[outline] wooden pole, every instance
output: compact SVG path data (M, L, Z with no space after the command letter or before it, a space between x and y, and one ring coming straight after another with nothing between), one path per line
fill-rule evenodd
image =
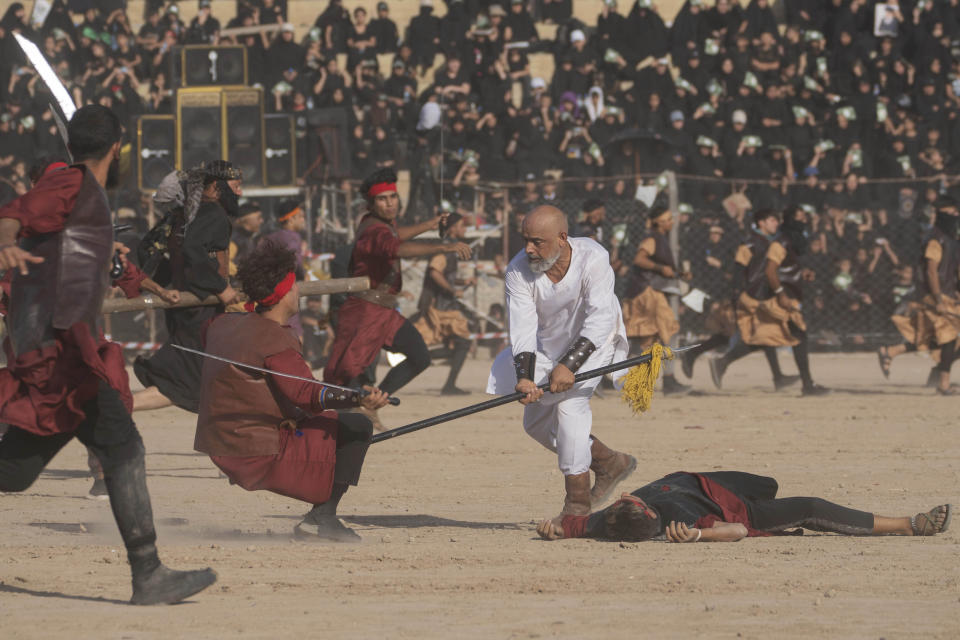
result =
M163 301L156 296L151 294L129 299L119 298L109 299L104 301L101 312L105 314L138 311L149 309L181 308L199 306L214 306L221 303L216 296L210 296L202 300L188 292L181 292L181 301L175 304L170 304ZM306 297L335 293L345 293L368 290L370 286L368 277L354 277L304 282L298 283L300 295ZM238 301L243 302L248 299L241 293Z

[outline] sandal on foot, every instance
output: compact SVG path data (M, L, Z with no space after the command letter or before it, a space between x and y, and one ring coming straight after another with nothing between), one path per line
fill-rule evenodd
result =
M915 536L930 536L942 533L948 530L952 513L952 508L950 504L945 504L935 507L927 512L918 514L911 518L911 527ZM942 523L937 524L937 517L942 512L944 516Z
M892 358L889 354L888 348L884 346L877 349L877 355L880 368L882 373L885 378L889 379L892 362Z

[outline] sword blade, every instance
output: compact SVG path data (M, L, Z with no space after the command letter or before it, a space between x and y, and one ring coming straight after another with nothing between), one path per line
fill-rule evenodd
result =
M69 92L43 55L37 45L18 33L14 33L15 39L25 54L53 95L61 109L66 120L70 120L77 108Z
M234 365L238 367L252 370L271 375L293 379L352 393L360 394L361 396L366 395L366 391L351 388L328 383L314 379L285 373L240 362L227 358L175 344L170 344L174 348L203 357ZM389 403L394 406L399 405L399 399L390 396Z

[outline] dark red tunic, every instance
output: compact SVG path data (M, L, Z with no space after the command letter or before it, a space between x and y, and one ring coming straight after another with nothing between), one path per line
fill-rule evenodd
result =
M14 356L8 338L4 339L3 347L7 358L7 367L0 370L0 421L39 435L73 432L84 418L82 407L97 394L99 380L103 380L120 393L128 410L132 410L132 397L120 346L107 341L100 330L93 336L86 324L78 323L69 329L57 332L55 343L46 347ZM47 173L40 179L32 190L0 209L0 218L17 219L21 225L21 238L63 230L65 220L72 209L83 180L83 171L72 167ZM145 275L131 264L119 280L125 293L135 295Z
M269 376L210 359L204 359L195 449L207 454L232 482L248 490L266 490L315 504L328 500L332 489L336 458L336 444L339 425L335 411L325 411L320 396L320 385L279 376ZM205 349L208 353L270 370L313 379L311 369L299 351L299 343L289 327L280 325L255 313L239 314L230 313L218 317L209 324L204 335ZM314 415L302 418L303 412Z
M340 309L336 335L324 373L324 380L335 384L346 385L376 358L381 348L390 347L396 334L406 319L394 309L351 295ZM403 288L398 254L400 243L395 226L379 220L368 214L362 221L351 259L351 276L369 276L371 289L395 296Z

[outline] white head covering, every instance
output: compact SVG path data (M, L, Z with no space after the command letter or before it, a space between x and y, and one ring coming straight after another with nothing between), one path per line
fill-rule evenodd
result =
M598 86L594 86L589 90L587 98L584 102L587 113L590 119L591 123L602 117L605 108L603 90ZM591 98L595 95L599 97L595 104L595 101Z
M439 125L441 120L441 108L439 104L433 101L428 101L422 106L419 116L418 123L416 127L417 131L428 131Z

